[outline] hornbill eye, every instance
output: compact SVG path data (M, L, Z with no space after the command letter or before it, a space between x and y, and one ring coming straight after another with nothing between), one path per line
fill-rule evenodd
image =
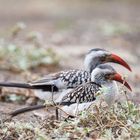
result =
M111 74L106 74L105 77L105 79L110 79L111 78Z
M100 59L101 62L105 62L106 60L106 56L101 56Z

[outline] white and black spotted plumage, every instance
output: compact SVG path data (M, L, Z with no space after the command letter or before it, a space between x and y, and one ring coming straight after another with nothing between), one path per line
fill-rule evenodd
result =
M88 82L86 83L85 83L77 87L73 90L68 93L62 98L61 102L68 102L77 103L90 102L95 100L96 99L96 95L98 91L99 91L101 86L93 82Z
M88 71L80 70L71 70L67 71L63 71L56 73L45 76L42 78L36 81L31 82L27 83L10 83L0 82L0 86L10 87L27 88L34 89L38 89L44 91L49 91L56 92L60 91L64 89L74 88L80 85L89 81L91 81L91 77L89 72Z
M70 70L68 71L62 71L58 73L51 75L48 76L43 78L43 79L29 83L31 86L40 86L53 85L57 87L56 91L57 90L64 89L73 88L77 87L77 86L87 82L92 80L90 79L91 77L89 72L82 70Z

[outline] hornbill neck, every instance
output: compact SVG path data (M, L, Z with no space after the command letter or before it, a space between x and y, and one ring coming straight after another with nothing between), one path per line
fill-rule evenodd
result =
M93 62L93 56L89 55L87 56L86 57L84 61L84 64L85 70L91 73L93 70L94 68L95 70L96 66L98 66L100 64L99 59L95 58Z
M111 106L115 101L119 93L118 87L116 82L115 81L112 81L108 82L104 82L104 84L102 84L102 86L101 91L104 97L104 99L108 105L109 106Z

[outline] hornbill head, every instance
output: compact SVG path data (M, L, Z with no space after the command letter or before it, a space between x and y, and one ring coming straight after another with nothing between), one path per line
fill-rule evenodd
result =
M87 71L92 72L93 69L100 64L105 64L103 63L111 62L119 64L123 66L129 70L130 72L131 70L131 69L129 65L120 57L117 55L103 49L97 48L93 49L91 49L86 55L84 63L85 67Z
M106 78L109 80L114 80L121 83L125 86L131 91L132 91L131 87L130 86L120 74L116 72L117 73L111 73L113 74L106 75Z
M91 76L91 81L96 82L94 83L101 84L99 85L105 84L109 82L113 81L113 80L121 83L125 86L131 91L132 91L131 87L130 86L120 74L116 72L114 68L112 66L105 64L101 64L98 66L92 71Z

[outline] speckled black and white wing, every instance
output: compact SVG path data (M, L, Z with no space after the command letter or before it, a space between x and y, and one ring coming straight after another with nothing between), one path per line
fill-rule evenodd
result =
M81 85L77 87L68 93L62 98L61 102L65 102L78 103L90 102L95 100L96 94L98 92L99 92L101 86L93 82L88 82L86 83Z
M43 87L44 86L48 87L49 90L46 89L46 91L48 91L52 88L49 88L49 86L55 86L53 87L57 90L56 91L60 89L63 89L74 88L82 84L90 81L91 79L90 73L86 71L82 70L71 70L67 71L61 71L61 72L49 75L48 75L42 79L35 81L31 83L29 83L30 85L36 87L41 87L39 86Z
M78 70L73 70L65 72L64 72L60 74L60 78L63 83L69 88L73 88L77 87L77 86L87 82L90 81L91 78L90 73L86 72L88 71Z

